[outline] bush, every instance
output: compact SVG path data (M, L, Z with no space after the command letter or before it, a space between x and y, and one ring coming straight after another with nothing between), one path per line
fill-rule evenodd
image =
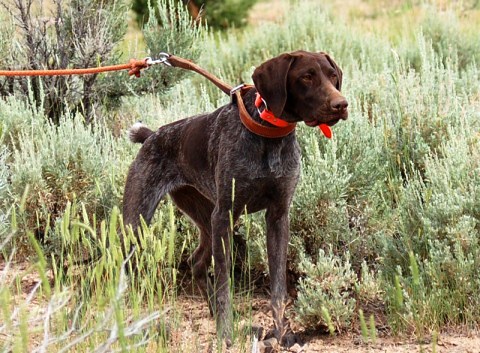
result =
M52 247L49 231L61 214L68 203L84 202L88 214L94 214L102 220L114 205L118 205L121 196L123 179L126 172L127 164L123 158L128 155L128 151L115 142L111 133L99 125L86 126L80 114L74 117L67 115L60 120L58 127L49 122L41 115L32 114L29 110L20 111L11 109L16 118L23 117L23 120L15 119L17 123L10 126L23 126L23 130L18 133L9 164L11 176L9 183L11 194L10 201L17 205L26 191L25 210L20 225L24 235L27 230L34 230L37 236ZM23 245L28 244L28 239L20 237L18 242ZM19 107L15 101L11 100L13 106ZM28 120L32 126L27 128Z
M75 0L59 1L55 3L53 14L46 13L43 6L39 6L40 10L35 10L34 1L20 1L4 5L14 19L19 38L10 38L7 46L9 57L7 62L10 69L29 69L34 70L97 67L95 66L110 64L118 59L119 55L115 48L118 42L122 39L126 29L126 5L120 1L101 3L90 0ZM7 78L9 89L4 89L3 94L20 94L29 98L30 102L36 106L44 108L47 116L57 122L66 109L77 110L89 119L93 116L95 107L104 99L108 84L99 85L98 74L78 76L34 77L30 79L22 78Z
M247 28L242 32L236 32L220 33L217 37L221 40L211 40L206 43L205 53L216 53L215 56L205 55L200 58L202 65L213 72L219 72L228 82L251 82L250 77L255 66L281 53L300 49L312 51L328 51L341 67L378 72L391 60L391 53L384 49L388 44L384 39L367 37L350 29L327 12L323 7L307 2L294 2L288 10L288 15L282 23L264 23L255 28ZM221 62L216 58L221 57ZM347 75L346 81L350 80Z
M356 301L352 296L357 278L351 267L350 260L350 256L348 251L343 259L334 255L331 251L327 254L321 249L317 257L319 259L314 263L304 257L299 264L299 268L305 275L299 280L298 291L298 297L295 304L296 320L305 327L313 328L321 326L333 326L339 332L348 327L351 318L355 309Z
M480 257L480 246L478 239L480 232L480 215L479 200L480 181L478 177L480 170L479 139L469 137L464 128L452 130L452 139L442 144L438 155L429 156L426 160L424 178L419 174L415 175L403 191L400 213L399 236L395 240L385 244L385 265L392 288L394 275L398 276L405 292L404 306L392 305L394 327L402 327L407 323L412 326L421 325L433 325L439 329L447 320L471 324L477 321L470 313L479 305L480 299L477 294L480 286L478 264ZM390 297L390 301L394 302L393 288ZM418 262L418 270L413 270Z
M130 163L139 147L129 142L124 131L120 137L115 137L111 131L101 124L86 125L82 116L78 114L74 116L67 115L61 118L58 125L48 122L43 113L32 110L22 101L12 98L5 101L0 100L0 113L2 117L0 139L5 147L0 170L0 184L6 187L1 189L0 214L8 215L10 208L15 208L18 214L19 231L15 237L16 245L21 246L22 250L31 251L28 231L34 231L46 251L61 251L59 233L54 231L55 226L62 218L68 204L77 209L83 208L97 226L112 210L115 206L119 207L123 193L124 180ZM125 109L142 112L140 118L152 128L159 124L158 120L159 116L165 121L172 121L188 110L194 115L194 108L191 104L191 90L187 87L179 86L170 91L169 105L162 105L155 97L131 98L125 103ZM177 238L181 244L193 227L181 217L176 225L183 231ZM19 212L21 202L26 190L24 212ZM204 99L202 105L210 111L213 107L209 104L208 99ZM134 122L135 116L128 121Z
M42 111L38 111L34 108L30 107L28 103L14 97L8 97L5 99L0 99L0 115L2 119L0 123L0 143L10 149L14 147L22 133L29 131L33 133L37 132L45 123L45 117Z
M480 45L476 33L470 33L460 30L460 20L453 12L441 13L433 9L426 17L422 24L423 33L428 40L431 41L433 49L442 58L445 65L447 64L447 61L453 59L457 61L460 69L464 70L470 65L480 62Z
M18 37L0 36L0 48L8 69L49 69L86 68L116 64L122 56L118 45L123 38L126 30L126 19L128 8L123 0L104 2L93 0L65 0L56 2L52 16L46 13L43 6L39 6L40 12L35 10L34 1L21 0L13 4L5 3L7 10L15 20ZM62 115L68 111L81 113L88 123L103 108L118 105L120 98L127 95L143 93L147 91L163 91L185 73L180 70L175 71L156 68L146 72L141 79L133 83L127 83L127 72L106 74L23 78L0 78L0 94L4 96L18 94L28 98L29 102L38 108L42 108L51 120L58 123ZM177 9L171 0L160 0L155 4L162 19L160 26L153 15L145 31L146 41L151 56L156 57L160 51L169 51L195 59L196 46L201 27L191 25L187 11L180 7ZM10 22L6 21L2 26L9 33L13 31Z
M253 5L258 1L256 0L248 0L244 1L236 0L209 0L205 1L201 0L183 0L182 2L188 10L193 22L197 23L204 22L208 23L208 27L219 29L226 29L230 27L240 27L246 24L247 20L248 12ZM139 25L148 22L150 18L148 8L150 2L147 0L133 0L132 8L137 17L137 21ZM181 2L177 0L177 4Z
M205 19L209 26L216 28L226 29L230 27L240 27L246 24L248 13L251 8L258 0L209 0L203 1L199 0L198 3L204 13Z

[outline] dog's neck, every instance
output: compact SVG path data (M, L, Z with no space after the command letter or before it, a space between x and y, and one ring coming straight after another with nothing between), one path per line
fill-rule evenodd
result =
M259 114L259 117L263 120L274 126L279 127L286 127L292 124L274 115L274 113L270 110L268 108L267 102L263 99L258 91L257 90L255 101L255 107L256 107Z
M265 117L261 117L262 111L257 107L256 100L257 91L254 87L247 89L241 98L243 102L237 102L239 109L240 119L245 127L251 132L257 135L268 138L277 138L284 137L292 133L295 129L296 124L288 123L282 120L282 127L275 123L274 119L279 119L272 115L269 119L265 119ZM242 104L245 110L242 113Z

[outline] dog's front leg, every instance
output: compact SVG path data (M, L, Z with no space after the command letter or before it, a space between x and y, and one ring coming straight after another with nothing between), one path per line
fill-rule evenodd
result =
M271 285L271 302L274 325L274 329L273 334L281 344L288 346L292 344L293 335L290 329L289 324L285 316L285 309L287 302L287 287L286 274L287 250L289 239L289 224L288 207L281 207L277 204L268 208L266 214L267 236L267 247L269 270Z
M227 346L231 346L232 342L232 326L233 316L231 304L229 283L231 262L230 255L230 217L229 212L221 209L217 206L212 215L212 246L214 265L214 304L215 302L214 312L216 320L217 332L219 339L225 339Z

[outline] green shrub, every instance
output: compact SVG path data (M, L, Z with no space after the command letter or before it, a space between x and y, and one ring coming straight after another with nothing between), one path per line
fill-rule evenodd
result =
M379 303L383 303L385 292L384 284L382 278L382 271L378 269L381 266L369 266L366 261L362 261L359 279L355 286L356 295L357 301L360 306L369 305L369 304L378 305Z
M355 308L356 301L352 296L355 283L357 282L357 277L351 268L349 252L342 258L334 255L330 250L328 254L320 249L316 262L312 262L304 257L299 264L300 269L305 275L299 280L298 291L298 297L295 303L296 320L305 327L310 328L318 327L321 325L328 326L330 319L336 330L341 331L348 327ZM327 318L325 312L328 312Z
M478 265L480 250L478 239L480 232L479 212L480 168L479 140L468 135L470 130L462 127L450 131L453 137L442 145L438 155L431 155L426 160L424 178L419 174L415 175L405 188L400 209L399 237L393 241L385 243L385 266L389 274L402 268L400 276L406 296L404 310L394 310L392 317L396 324L408 322L412 326L419 323L439 328L447 321L472 324L477 320L471 314L479 304L480 299L477 295L480 283ZM415 254L415 261L420 269L415 276L412 272L412 261L406 249ZM421 284L421 290L414 286L415 281ZM399 320L396 314L404 318Z
M16 22L18 36L0 36L2 53L7 69L30 69L37 70L46 69L89 68L124 63L119 45L126 31L128 8L124 0L105 2L93 0L65 0L56 2L51 14L46 12L43 6L32 1L21 0L15 3L5 3L6 10L19 21ZM141 78L130 83L126 71L106 74L61 76L37 78L0 78L0 96L17 95L25 97L31 105L44 110L46 115L57 124L65 112L80 112L89 121L120 103L120 98L128 95L164 91L186 73L181 70L167 70L157 67L150 70L144 70ZM175 6L173 0L160 0L154 4L161 19L161 25L153 15L144 32L148 50L151 56L156 58L161 51L169 51L195 59L201 26L192 26L186 10ZM11 32L11 22L5 21L2 25L7 33Z
M61 218L67 205L71 204L78 208L84 205L86 214L95 216L95 222L100 222L116 206L120 206L126 172L140 146L127 141L125 131L121 131L122 136L117 137L101 123L86 125L81 115L62 117L58 125L49 123L42 112L36 112L27 107L23 101L12 98L5 101L0 100L0 115L2 119L0 138L11 151L7 156L7 147L2 158L1 181L5 183L0 205L0 212L5 215L12 206L18 210L26 190L25 210L19 217L18 221L21 232L16 235L17 244L23 246L24 250L30 246L27 234L29 230L34 232L47 250L59 250L59 234L51 230ZM125 104L125 109L141 112L141 115L130 117L125 126L140 118L154 129L164 122L176 120L183 114L194 115L196 109L191 103L191 93L188 87L179 86L168 92L170 104L162 104L154 97L130 98ZM181 242L194 232L193 225L180 216L177 225L182 232L177 241ZM213 109L208 99L203 99L201 105L209 110Z
M118 205L122 191L121 187L128 163L124 159L129 153L115 142L111 133L99 125L85 126L82 116L71 117L67 115L59 121L59 126L53 125L43 118L41 123L35 123L19 132L18 138L13 149L10 164L11 178L10 185L13 201L18 205L23 194L27 191L23 229L35 230L36 234L45 241L50 240L47 231L61 215L68 202L83 202L86 206L88 213L97 215L98 219L103 219L114 205ZM23 112L27 121L30 114L28 110Z
M246 25L249 10L258 0L208 0L202 1L198 1L198 5L202 7L205 19L209 26L216 28L226 29L230 27L240 27Z
M209 27L219 29L224 29L232 27L240 27L245 25L247 21L248 12L253 5L258 1L256 0L248 0L244 1L238 0L195 0L181 1L177 0L176 3L181 4L185 4L184 8L187 8L194 23L207 22ZM148 7L151 2L147 0L133 0L132 4L132 8L136 15L138 24L141 25L149 21L151 12L148 11Z
M336 255L348 250L359 255L353 259L353 267L358 270L363 259L374 260L378 247L375 240L379 223L383 226L383 220L389 216L388 209L391 202L388 193L388 176L389 168L382 143L383 135L382 128L373 126L362 116L353 113L350 120L334 128L334 139L327 141L318 131L305 127L300 130L299 139L302 146L302 177L294 199L291 220L292 241L297 245L291 250L291 261L297 264L296 254L305 253L314 258L319 248L327 249L330 245ZM366 144L370 148L363 148Z
M206 68L232 83L243 82L251 82L252 66L257 66L264 61L284 52L302 49L312 51L324 51L330 53L343 69L357 68L367 72L381 70L391 57L391 53L384 48L389 45L384 39L365 36L350 29L347 25L343 24L321 6L306 2L293 2L283 22L279 23L266 22L254 28L247 27L243 32L235 32L221 33L205 43L205 55L200 58L201 64ZM216 53L216 55L209 55L209 53ZM346 75L345 80L350 80ZM217 58L222 58L220 62Z
M0 143L12 149L17 142L21 134L27 131L33 134L42 128L45 123L45 118L44 114L31 107L28 103L20 99L16 99L15 97L9 97L5 99L0 99L0 114L1 118L0 125Z
M451 11L442 13L433 9L428 14L422 24L423 33L427 39L431 41L433 49L443 60L444 64L453 58L458 61L458 67L462 70L466 69L469 65L480 62L480 45L477 34L474 32L470 33L460 30L460 21L462 21L455 12Z

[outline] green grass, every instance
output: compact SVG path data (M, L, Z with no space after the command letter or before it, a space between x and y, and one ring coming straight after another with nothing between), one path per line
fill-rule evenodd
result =
M381 12L378 1L370 1L364 9L351 5L346 17L307 1L293 2L287 16L279 23L269 23L216 35L197 34L201 65L233 84L249 80L254 66L281 52L299 49L330 52L344 72L343 90L349 101L350 119L334 127L334 138L328 142L315 130L301 125L297 131L303 154L303 172L291 210L291 244L289 254L289 273L298 280L298 296L289 314L300 327L312 330L324 325L332 332L349 331L360 321L364 339L374 343L377 334L372 316L357 317L359 312L370 313L369 304L381 309L392 332L413 334L419 339L441 331L446 326L477 327L480 301L480 125L479 48L474 33L479 8L460 8L439 2L415 2L406 7L393 4L395 12ZM189 313L181 302L189 274L186 260L196 245L196 230L167 200L161 204L151 227L143 227L139 241L146 251L134 254L139 272L124 271L124 258L120 250L118 232L135 244L130 230L124 228L119 210L126 171L138 148L125 139L125 128L137 119L152 127L212 109L229 100L202 78L190 74L165 94L129 97L123 101L121 110L107 112L104 120L86 127L81 116L65 115L58 126L49 124L45 116L16 97L0 100L0 251L4 266L0 273L0 351L21 352L44 348L54 351L128 350L171 352L195 351L200 344L220 348L213 335L199 336L200 328L188 324ZM244 352L250 348L250 333L241 329L252 321L252 278L267 273L263 216L255 215L244 217L238 228L248 247L246 265L235 291L236 348ZM39 280L26 289L25 273ZM387 21L393 24L382 30L369 31ZM28 265L18 274L18 262Z
M111 214L97 227L88 216L85 207L77 208L73 204L68 204L62 220L56 224L55 231L61 239L61 256L47 255L33 235L29 233L29 240L37 259L29 262L27 269L15 275L15 248L8 250L9 255L0 274L0 329L2 349L18 352L49 349L61 352L74 351L107 351L114 350L129 351L182 352L198 350L200 340L194 333L187 341L183 334L186 324L183 320L183 310L190 311L176 302L181 289L179 263L188 240L179 245L176 235L177 226L172 203L168 204L156 214L156 219L150 227L143 226L138 239L134 237L131 229L125 228L117 208L113 208ZM251 344L244 338L250 334L251 320L251 286L247 278L240 275L236 289L241 295L237 302L234 336L241 351L246 351ZM125 237L128 248L132 245L143 248L142 252L133 252L124 258L119 241L119 234ZM21 278L27 274L35 278L34 286L25 291ZM4 252L6 244L18 235L13 229L0 246L0 251ZM205 340L215 347L215 336ZM132 261L137 265L134 271L131 266Z

